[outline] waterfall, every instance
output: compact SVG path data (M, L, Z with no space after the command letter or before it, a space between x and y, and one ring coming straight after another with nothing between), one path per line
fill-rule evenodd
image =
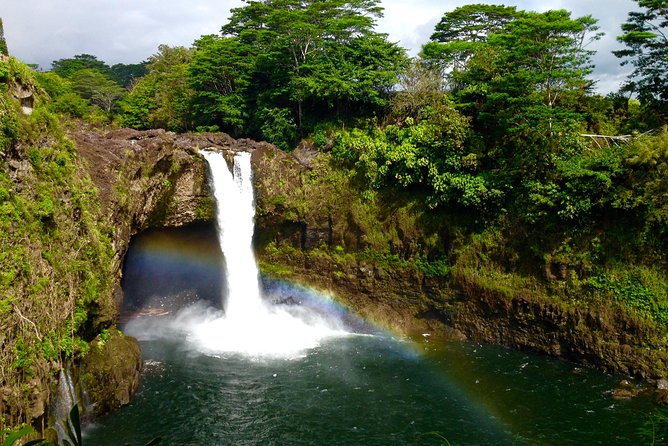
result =
M69 439L68 430L66 426L69 422L69 415L70 411L74 405L79 403L75 386L72 377L72 373L69 367L65 367L60 370L56 395L53 399L51 405L51 416L54 421L54 427L57 433L60 445L63 439Z
M225 275L227 282L226 317L230 320L240 320L247 319L259 311L261 304L257 265L252 246L255 211L253 197L251 159L250 153L242 152L234 156L233 172L230 171L222 154L204 151L202 152L210 167L212 178L213 191L217 207L218 238L222 252L225 258Z
M217 211L218 239L225 261L225 276L227 292L224 315L196 308L183 311L177 319L176 326L185 331L188 339L199 350L214 355L234 353L254 357L291 357L302 354L305 350L316 347L324 338L349 334L338 323L323 319L320 315L298 305L290 307L271 307L263 301L259 284L259 274L252 244L254 228L254 203L250 153L236 153L233 168L229 168L222 154L209 151L201 151L209 166Z
M227 295L219 297L221 304L213 307L202 301L182 309L168 317L137 317L127 322L124 332L141 340L169 339L197 352L219 357L239 355L253 359L270 358L291 358L302 356L328 338L349 335L346 323L335 314L329 314L317 305L310 305L290 291L283 292L273 287L264 297L259 280L259 273L253 249L253 240L255 211L250 153L237 153L230 168L222 154L207 150L201 152L208 164L217 218L217 239L224 261L223 277L226 282L223 287Z

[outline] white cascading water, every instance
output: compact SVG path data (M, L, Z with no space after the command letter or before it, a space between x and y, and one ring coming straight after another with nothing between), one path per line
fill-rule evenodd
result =
M212 173L212 183L217 207L218 239L225 258L225 276L227 280L228 295L225 312L227 319L246 319L257 313L261 306L257 264L252 247L255 214L251 173L250 153L242 152L234 157L233 174L229 169L222 154L213 152L203 152Z
M201 151L209 165L217 208L218 237L226 266L227 294L225 314L204 312L200 306L181 313L176 322L178 327L185 329L189 339L198 349L210 354L237 353L252 357L292 357L318 345L323 338L348 334L333 322L328 322L305 308L292 308L268 307L262 299L258 278L259 274L252 246L254 227L254 207L250 153L235 154L233 172L228 167L222 154L208 151Z
M59 439L59 445L62 439L69 439L67 432L67 426L69 422L69 414L72 408L76 403L81 405L77 398L77 394L70 369L67 367L61 369L59 373L57 390L51 405L51 413L55 421L54 427ZM84 410L80 406L79 410Z

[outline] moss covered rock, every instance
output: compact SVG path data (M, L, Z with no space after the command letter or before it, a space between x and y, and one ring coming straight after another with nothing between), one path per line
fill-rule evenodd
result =
M102 415L128 404L139 387L142 364L140 347L136 339L124 335L115 329L101 333L91 344L91 349L82 362L81 369L83 380L83 386L91 401L92 407L92 414L96 416Z

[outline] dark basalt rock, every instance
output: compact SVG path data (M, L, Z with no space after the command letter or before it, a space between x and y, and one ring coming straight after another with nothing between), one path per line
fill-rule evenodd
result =
M150 228L179 227L202 221L209 221L215 218L214 206L209 188L206 163L198 151L204 149L225 152L230 158L237 151L250 151L253 155L253 162L257 164L263 159L280 159L284 154L270 144L246 140L236 140L223 133L177 134L162 130L100 129L81 124L68 132L74 142L79 155L86 161L91 178L98 190L103 211L108 217L106 224L113 229L114 265L112 273L116 282L114 297L116 313L103 312L90 324L99 329L116 324L124 298L120 283L122 263L132 236ZM93 400L93 416L100 416L129 402L138 386L141 363L139 343L112 328L110 339L96 338L76 373L82 380L81 384ZM12 167L18 175L25 166L17 165Z

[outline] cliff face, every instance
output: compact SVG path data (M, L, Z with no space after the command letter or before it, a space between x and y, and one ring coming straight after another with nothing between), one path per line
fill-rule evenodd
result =
M127 129L114 129L106 131L83 126L69 130L69 136L74 142L79 156L85 160L91 178L98 190L101 202L102 213L108 220L108 224L113 230L112 242L114 255L113 275L117 290L117 305L121 304L122 296L119 286L122 262L132 236L142 231L153 228L178 227L202 221L212 221L215 217L215 211L208 182L206 161L197 151L205 149L223 152L231 158L236 151L247 151L253 153L254 164L259 167L265 159L277 160L287 156L268 143L260 143L248 140L236 140L225 134L176 134L162 130L139 131Z
M55 382L61 368L72 367L72 376L78 376L94 400L94 412L98 415L127 403L138 387L141 362L137 343L114 330L123 297L120 285L123 259L133 234L150 228L175 227L213 218L213 207L208 186L205 162L196 149L275 151L270 145L235 140L224 134L177 135L163 131L102 130L75 123L64 133L56 118L39 105L30 117L21 114L21 103L11 96L0 95L0 127L11 129L0 138L0 229L2 249L0 253L0 367L0 430L23 422L48 423L49 408L57 393Z
M108 232L89 176L71 141L65 137L58 119L45 108L43 92L36 85L29 69L13 58L0 58L0 429L33 420L44 422L55 390L54 381L60 370L83 355L94 337L113 323L114 313L110 267L113 254Z
M206 167L197 155L195 149L196 145L183 141L178 142L175 135L161 130L141 132L127 129L104 131L82 127L70 131L69 136L74 141L79 155L85 160L91 177L99 192L102 210L113 230L114 264L113 273L118 283L124 254L133 235L151 227L178 226L211 218L213 210L209 196L206 174Z

